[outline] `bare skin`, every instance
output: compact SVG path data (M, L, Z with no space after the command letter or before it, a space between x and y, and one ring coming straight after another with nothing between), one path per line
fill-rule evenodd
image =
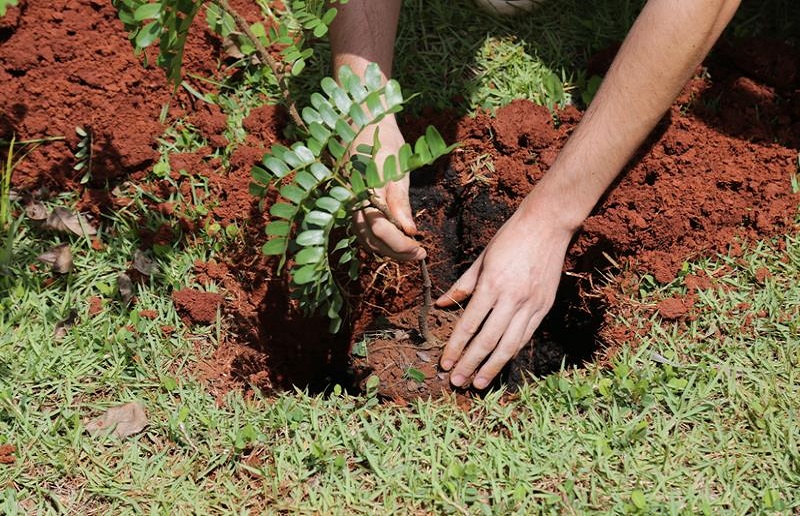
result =
M650 0L632 27L591 106L554 163L465 274L435 303L442 308L471 299L446 345L441 360L441 368L451 371L450 381L455 386L465 386L474 373L473 387L484 389L512 357L528 342L553 303L569 242L591 210L667 109L729 22L738 7L740 0ZM354 68L391 52L397 20L386 16L387 7L399 8L399 0L380 2L382 8L369 8L370 0L349 0L331 32L336 65L347 64ZM370 248L401 259L416 259L409 237L396 228L384 227L379 218L366 216L361 221L371 227L362 229L373 240ZM406 217L408 185L383 192L393 215ZM370 30L352 30L354 19L359 19ZM377 33L388 37L373 37Z

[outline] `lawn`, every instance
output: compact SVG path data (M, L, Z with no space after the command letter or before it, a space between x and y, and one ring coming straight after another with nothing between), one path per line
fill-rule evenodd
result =
M154 161L137 181L118 181L114 196L125 200L89 220L100 229L97 237L46 229L26 215L23 199L10 202L18 228L11 236L11 256L0 272L0 514L22 514L413 513L799 513L800 501L800 236L795 229L764 240L732 240L730 250L687 260L673 281L659 283L631 263L607 270L603 287L616 296L605 323L628 339L599 360L530 380L514 392L502 387L469 399L453 394L398 403L379 397L375 385L361 392L340 384L313 393L306 387L270 390L241 378L222 389L206 373L221 348L242 342L242 330L224 302L207 324L198 324L177 308L172 293L190 287L233 298L222 278L200 281L197 264L223 261L233 253L256 256L261 243L249 240L253 223L239 219L215 223L214 177L187 171L171 176L177 157L208 147L209 141L190 115L167 120ZM419 92L409 108L412 114L449 108L459 116L524 98L549 106L570 101L581 104L590 81L585 67L589 56L621 38L642 2L603 1L589 14L581 1L554 2L527 19L474 22L477 10L452 8L450 2L405 1L396 75L408 92ZM217 107L225 116L219 131L228 141L203 159L234 170L239 146L248 142L247 118L275 94L274 80L247 66L223 78L195 76L186 96ZM730 31L735 36L768 33L797 44L796 8L785 1L745 5ZM136 401L146 410L146 428L125 438L86 429L109 408ZM160 208L166 201L195 226L181 226L180 239L145 245L172 217ZM36 257L64 242L71 245L73 272L57 275ZM83 186L41 196L42 209L86 207ZM323 41L307 75L294 83L301 97L309 94L327 64ZM686 314L671 321L660 308L668 299L692 300ZM127 304L117 288L121 271L133 276L135 300ZM179 188L168 199L149 186L173 181ZM146 246L155 267L135 255ZM155 118L168 109L147 111ZM48 142L43 149L64 150Z

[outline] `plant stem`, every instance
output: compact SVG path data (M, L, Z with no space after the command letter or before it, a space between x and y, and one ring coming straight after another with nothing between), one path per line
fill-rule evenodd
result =
M427 265L427 261L424 257L421 261L421 267L423 279L423 303L420 309L418 316L419 329L422 336L427 344L433 344L437 342L430 332L428 324L428 317L432 304L431 290L432 286Z
M276 78L279 87L284 97L284 101L293 120L299 127L306 129L306 125L303 121L297 109L296 104L292 98L285 74L281 69L279 64L268 52L260 40L252 31L249 24L245 18L231 7L227 0L214 0L215 4L232 16L240 31L244 33L253 44L262 62L267 64L271 69Z
M426 259L420 261L423 280L423 303L420 309L418 316L419 331L426 343L430 345L438 345L435 339L430 332L428 324L428 317L432 304L432 297L431 293L432 287ZM391 213L388 207L382 199L371 192L370 197L370 203L377 209L393 224L402 231L402 227L396 219Z

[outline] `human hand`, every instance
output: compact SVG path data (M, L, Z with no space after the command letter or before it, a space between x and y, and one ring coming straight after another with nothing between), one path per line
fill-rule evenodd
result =
M356 235L361 243L373 252L402 261L420 260L426 257L426 251L411 236L415 235L417 230L413 220L409 199L409 188L410 180L407 174L402 180L388 183L383 187L375 190L374 194L384 202L391 214L401 227L401 229L391 222L378 210L371 207L357 211L354 215L354 224ZM382 166L388 156L396 154L404 143L404 139L393 117L385 117L376 127L379 132L381 147L376 156L376 162ZM364 130L351 145L354 149L360 144L373 145L374 130Z
M477 373L472 385L479 389L485 388L507 363L529 340L553 304L572 231L560 224L529 196L498 232L478 258L450 289L436 301L436 306L443 307L459 303L471 295L471 300L456 325L442 355L441 367L446 370L452 369L450 380L455 387L463 386L484 360L489 357Z

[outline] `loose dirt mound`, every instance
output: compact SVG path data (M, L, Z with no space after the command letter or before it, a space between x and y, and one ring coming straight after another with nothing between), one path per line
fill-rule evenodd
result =
M673 279L683 260L699 254L726 250L736 238L759 238L789 231L799 203L790 186L800 140L800 68L797 50L775 41L747 41L722 44L703 75L689 83L671 111L591 217L571 248L559 302L522 362L523 368L545 372L570 352L569 359L578 362L592 351L603 316L603 301L585 294L598 272L612 266L606 256L662 281ZM412 348L419 287L416 267L375 260L365 267L362 284L352 286L354 337L326 335L324 321L305 320L292 309L283 280L274 276L271 263L257 252L266 218L247 191L250 166L268 145L279 139L286 117L272 106L254 111L244 123L249 136L232 154L228 171L212 156L216 147L225 145L223 114L180 91L170 102L169 120L181 117L200 130L209 147L172 158L172 176L147 187L162 200L177 192L191 198L192 186L179 170L209 179L208 219L195 220L168 201L153 205L169 222L142 232L142 244L189 242L192 232L213 222L240 225L243 234L222 262L196 263L198 283L214 283L224 290L211 311L193 314L198 289L175 292L175 303L191 323L216 318L216 303L222 303L227 339L200 371L218 392L247 383L267 389L295 384L323 387L328 381L345 381L349 346L381 317L391 316L388 327L401 328L406 340L374 340L369 360L356 362L358 373L381 372L387 393L397 397L431 394L447 387L447 377L435 369L437 351ZM66 135L66 142L47 145L28 157L15 173L14 187L23 190L47 186L54 191L79 190L83 208L99 213L127 202L109 192L116 184L144 179L156 159L156 139L164 129L158 118L171 93L160 70L144 68L134 55L113 9L107 2L75 0L38 3L23 1L0 21L0 138ZM490 116L463 119L449 113L427 113L418 120L405 120L406 136L413 139L432 120L450 141L459 140L465 145L449 161L416 175L413 196L436 287L442 290L458 277L552 162L582 114L572 107L558 112L555 119L544 109L520 100ZM186 60L188 70L206 76L220 75L220 42L198 23L190 36ZM93 180L79 186L80 173L73 171L76 124L91 130L95 138ZM445 339L456 314L439 312L431 316L441 339ZM680 300L658 307L667 316L681 317L688 304ZM254 22L258 7L242 0L233 4ZM422 371L427 381L409 384L408 367Z

